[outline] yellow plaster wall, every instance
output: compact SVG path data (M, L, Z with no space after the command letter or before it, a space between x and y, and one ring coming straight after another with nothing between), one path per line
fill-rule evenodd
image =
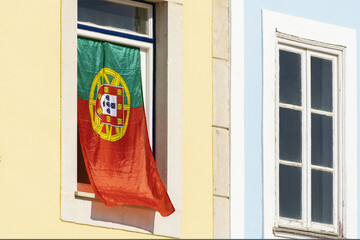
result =
M183 223L183 238L213 238L213 204L212 197L213 191L212 168L212 41L212 8L211 1L207 0L185 0L183 11L183 123Z
M60 150L59 152L60 114L60 8L60 1L45 1L39 0L29 1L24 0L20 1L0 1L0 67L1 71L0 88L0 158L0 237L27 237L32 236L37 232L53 230L53 226L58 222L59 208L49 206L59 206Z
M60 47L60 0L0 1L0 117L0 238L118 238L146 238L155 236L124 231L64 222L60 221ZM212 117L211 60L211 0L184 0L183 44L183 150L183 208L182 237L212 237L213 228L212 195L212 140L211 121Z

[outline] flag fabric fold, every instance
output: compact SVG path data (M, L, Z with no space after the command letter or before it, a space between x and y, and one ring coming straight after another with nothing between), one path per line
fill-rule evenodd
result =
M119 45L78 37L78 121L80 142L85 164L91 184L95 193L107 206L134 205L149 207L155 209L163 216L167 216L175 211L170 199L158 173L153 154L149 142L142 93L140 58L140 52L138 48Z

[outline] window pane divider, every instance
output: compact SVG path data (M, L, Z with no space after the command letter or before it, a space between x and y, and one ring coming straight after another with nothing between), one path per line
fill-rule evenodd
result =
M289 166L301 167L304 165L300 162L294 162L286 160L279 159L279 164L281 164Z
M333 112L323 111L324 110L311 109L311 113L320 114L318 115L323 115L331 117L335 116L334 115L334 113Z
M329 172L333 173L334 171L334 169L332 168L315 165L313 165L312 164L311 169L318 170L322 171Z
M300 106L293 105L291 104L283 103L279 103L279 107L290 109L295 110L301 111L304 109Z

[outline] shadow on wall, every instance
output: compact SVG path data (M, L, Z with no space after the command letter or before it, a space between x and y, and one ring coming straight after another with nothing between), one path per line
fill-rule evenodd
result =
M127 226L138 228L148 232L153 233L154 231L154 225L155 211L149 208L137 206L124 206L108 207L100 201L94 201L92 204L91 215L91 219L96 220L110 222Z

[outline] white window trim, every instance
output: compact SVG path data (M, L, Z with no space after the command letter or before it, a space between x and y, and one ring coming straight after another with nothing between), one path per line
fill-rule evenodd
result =
M102 203L86 195L75 195L77 188L77 123L77 31L77 1L69 0L63 0L61 18L61 150L61 220L71 222L95 226L99 226L130 231L173 237L181 237L182 207L182 150L181 146L182 138L182 123L181 119L182 109L182 88L178 87L182 80L182 49L181 38L178 37L182 22L182 6L166 2L160 4L168 4L168 12L158 13L168 16L175 13L180 17L173 19L167 18L169 24L173 25L178 30L161 34L168 37L163 41L165 42L172 38L179 39L171 47L177 51L167 53L167 58L176 58L175 64L166 62L166 69L176 76L157 83L161 88L164 84L167 96L167 109L159 110L167 115L161 117L167 120L167 126L157 133L156 139L160 138L166 140L166 149L162 149L157 157L161 161L166 161L167 165L166 170L158 168L160 175L165 176L167 189L169 195L175 208L175 212L167 217L163 217L157 212L144 208L132 206L123 206L112 208L105 207ZM97 220L94 219L92 208L98 208L98 213ZM111 222L112 218L120 221ZM109 220L98 220L103 217ZM164 56L160 53L157 57Z
M244 147L244 69L244 0L230 0L229 4L230 8L230 47L230 81L231 85L230 102L230 159L231 163L230 174L230 232L230 237L233 239L239 239L244 238L245 233L244 224L245 188L245 170Z
M342 130L343 135L342 138L343 143L341 155L343 159L343 176L341 180L344 187L343 190L342 228L344 237L349 238L357 238L357 193L357 174L357 99L356 66L356 32L352 29L341 27L320 22L287 15L266 10L262 10L263 44L263 185L264 229L264 238L271 238L278 237L274 235L273 228L276 223L276 176L275 167L276 165L275 144L276 95L275 77L276 71L276 61L277 39L276 32L281 32L295 37L299 37L316 41L320 43L327 43L345 47L343 60L344 64L343 68L344 84L342 104L343 109L342 116L343 121ZM293 234L285 233L280 235L284 237L297 237L300 232L296 233L295 230ZM314 233L313 237L317 237Z

